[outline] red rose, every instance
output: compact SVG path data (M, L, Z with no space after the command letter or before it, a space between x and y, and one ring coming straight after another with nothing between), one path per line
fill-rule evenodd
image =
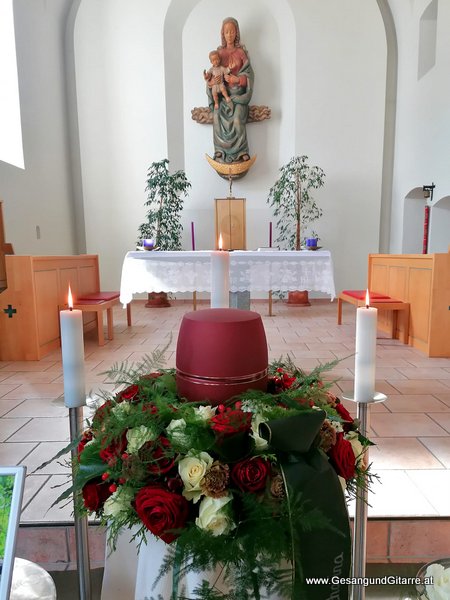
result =
M113 406L111 400L107 400L107 401L97 408L93 418L92 427L94 429L99 429L104 421L109 415Z
M141 460L148 463L147 468L150 473L157 475L165 474L173 468L175 460L175 456L170 452L171 446L170 441L165 437L161 436L154 442L149 442L144 445L140 451L139 455Z
M228 408L216 414L211 420L211 428L217 433L223 436L233 435L237 433L249 431L251 428L251 422L252 414L248 412L243 412L240 408L236 409Z
M253 493L258 492L264 489L266 484L267 478L270 472L270 463L266 460L260 457L256 457L243 460L234 465L231 472L231 477L235 484L244 492L249 492Z
M123 453L127 447L127 443L126 432L124 432L120 438L115 439L107 446L101 449L99 453L100 458L104 461L109 464L114 464L117 460Z
M187 520L189 509L189 505L187 500L182 495L170 492L163 488L148 486L140 490L137 495L135 501L136 512L143 523L154 535L160 538L168 544L175 540L179 534L172 531L184 528Z
M139 393L139 388L138 386L134 384L129 386L121 392L117 398L117 402L128 401L134 401L132 400L138 401L139 399L138 395Z
M348 411L341 402L338 401L335 406L335 408L341 418L344 422L342 425L345 431L349 431L353 423L353 419Z
M328 453L330 460L334 467L338 475L342 476L346 481L352 478L355 474L355 456L350 442L344 439L344 435L341 431L337 436L336 444L332 447Z
M90 430L86 430L83 434L81 439L77 447L77 455L79 459L81 457L80 456L84 448L88 441L89 441L93 438L93 434Z
M84 502L84 506L91 512L98 512L111 493L109 489L110 483L102 480L99 478L89 481L82 489L82 494Z

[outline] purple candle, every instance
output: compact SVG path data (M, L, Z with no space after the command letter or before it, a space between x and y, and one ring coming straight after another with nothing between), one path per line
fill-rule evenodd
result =
M194 222L191 222L191 232L192 246L192 250L195 251L195 239L194 226Z
M155 244L153 239L144 239L143 242L143 247L147 250L152 250Z
M269 225L269 247L272 247L272 222L270 222Z

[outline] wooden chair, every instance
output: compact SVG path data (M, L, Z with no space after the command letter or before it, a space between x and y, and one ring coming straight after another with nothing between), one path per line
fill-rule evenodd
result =
M391 337L395 339L397 330L398 318L398 313L402 311L403 319L403 343L408 345L409 337L409 325L410 305L409 303L394 299L389 296L375 292L369 292L370 298L370 306L376 308L381 311L386 310L393 311ZM342 325L342 302L348 302L358 307L365 306L365 300L366 290L345 290L339 294L337 308L337 323Z
M77 298L74 304L74 308L86 312L95 312L97 321L98 343L101 346L105 344L103 325L103 314L106 309L107 317L107 335L109 340L113 340L113 307L120 303L119 292L94 292ZM127 325L131 327L131 303L126 304L127 316Z

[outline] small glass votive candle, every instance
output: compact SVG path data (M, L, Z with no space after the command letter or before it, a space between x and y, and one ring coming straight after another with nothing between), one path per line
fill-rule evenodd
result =
M143 242L143 248L146 250L153 250L154 248L154 240L152 239L144 239Z
M317 244L318 240L317 238L310 238L306 239L306 247L309 248L317 248Z

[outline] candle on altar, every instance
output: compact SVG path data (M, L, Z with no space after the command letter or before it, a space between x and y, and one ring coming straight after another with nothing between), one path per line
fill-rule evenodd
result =
M272 247L272 222L270 222L269 225L269 247Z
M192 246L192 250L195 251L195 237L194 226L194 222L191 222L191 234Z
M356 323L355 372L355 382L354 399L358 402L369 402L373 399L375 391L376 348L377 316L377 309L369 306L370 302L369 292L367 289L366 296L366 305L357 309Z
M85 382L84 357L83 328L82 311L73 309L73 300L71 290L69 285L68 300L69 309L60 311L61 344L64 386L64 402L66 407L70 408L74 408L82 406L86 404Z
M152 250L154 247L155 243L153 239L144 239L143 242L143 247L147 250Z
M221 233L219 239L219 250L211 252L211 308L229 308L229 252L223 250L223 241Z

